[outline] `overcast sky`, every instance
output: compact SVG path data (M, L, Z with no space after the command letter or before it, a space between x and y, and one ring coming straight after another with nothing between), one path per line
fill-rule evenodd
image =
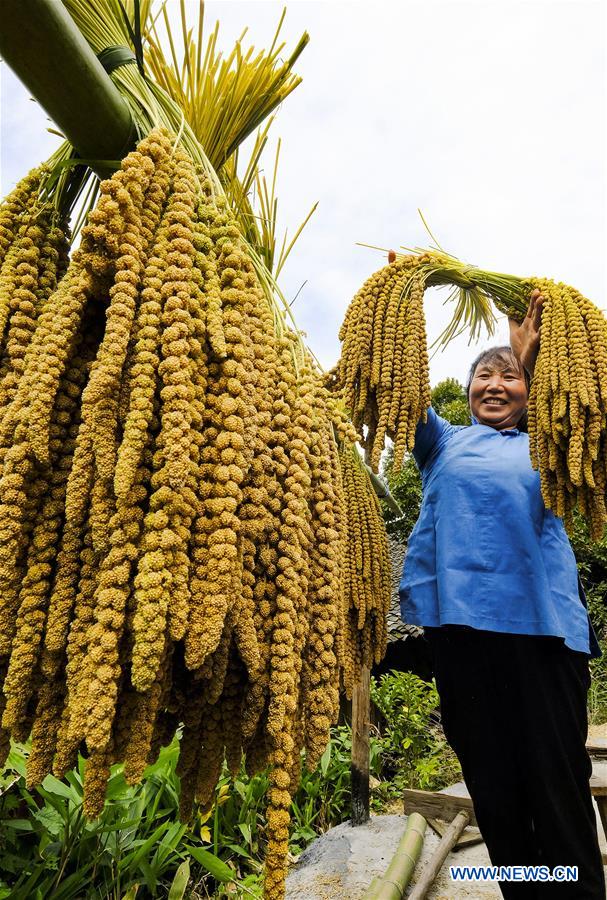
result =
M606 309L607 105L606 58L606 4L601 0L429 0L397 3L289 2L283 34L289 52L305 29L312 39L295 67L304 80L279 111L272 131L283 140L278 196L281 222L293 230L316 200L320 204L284 271L282 286L289 299L305 284L292 308L321 364L332 367L340 353L337 333L349 301L364 279L386 261L379 253L356 246L357 241L384 247L426 246L429 242L417 212L419 206L443 247L471 264L519 275L540 274L572 284ZM47 134L45 117L5 65L1 64L1 194L54 149L58 140ZM284 3L223 1L206 3L207 30L220 19L220 45L228 51L245 25L256 48L268 46ZM432 383L450 375L464 380L469 363L477 351L497 339L470 348L463 337L431 360ZM431 340L449 319L444 290L427 292L426 312ZM504 322L496 338L507 338Z

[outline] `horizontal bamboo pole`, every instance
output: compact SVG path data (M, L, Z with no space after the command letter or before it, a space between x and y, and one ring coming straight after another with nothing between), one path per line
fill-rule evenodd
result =
M127 105L60 0L2 0L2 25L0 29L0 55L46 112L83 159L114 160L123 158L133 145L135 134L131 115ZM107 171L99 166L101 176Z

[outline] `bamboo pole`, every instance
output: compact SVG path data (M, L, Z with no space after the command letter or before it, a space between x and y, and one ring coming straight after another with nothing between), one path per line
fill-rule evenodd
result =
M389 490L387 486L371 468L365 460L365 466L375 492L379 499L384 499L389 508L398 516L402 516L403 512L399 505Z
M135 131L128 106L84 38L60 0L2 0L2 26L0 30L0 55L43 108L84 160L120 160L131 149L135 139ZM108 174L101 165L99 175Z
M364 895L363 900L401 900L414 871L417 862L421 854L427 823L423 816L417 813L411 813L407 819L407 826L394 855L383 876L374 878Z
M352 806L352 826L358 826L367 822L370 816L369 807L369 730L370 708L370 670L362 665L360 679L354 686L352 696L352 741L351 764Z
M422 871L418 880L410 894L408 900L423 900L427 894L451 849L456 843L463 830L469 823L470 818L467 811L463 810L458 813L450 824L432 856Z

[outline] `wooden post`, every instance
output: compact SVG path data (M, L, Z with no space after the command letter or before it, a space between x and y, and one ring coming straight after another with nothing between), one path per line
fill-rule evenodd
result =
M370 670L364 665L361 670L360 681L354 685L352 699L352 746L351 769L352 801L352 825L357 826L365 823L370 819L369 808L369 731L370 709Z

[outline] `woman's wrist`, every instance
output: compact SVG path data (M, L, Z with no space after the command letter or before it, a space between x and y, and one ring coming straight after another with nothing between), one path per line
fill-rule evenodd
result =
M517 352L511 341L511 349L520 366L526 371L530 378L532 378L534 373L535 365L537 358L537 352L534 354L523 353Z

